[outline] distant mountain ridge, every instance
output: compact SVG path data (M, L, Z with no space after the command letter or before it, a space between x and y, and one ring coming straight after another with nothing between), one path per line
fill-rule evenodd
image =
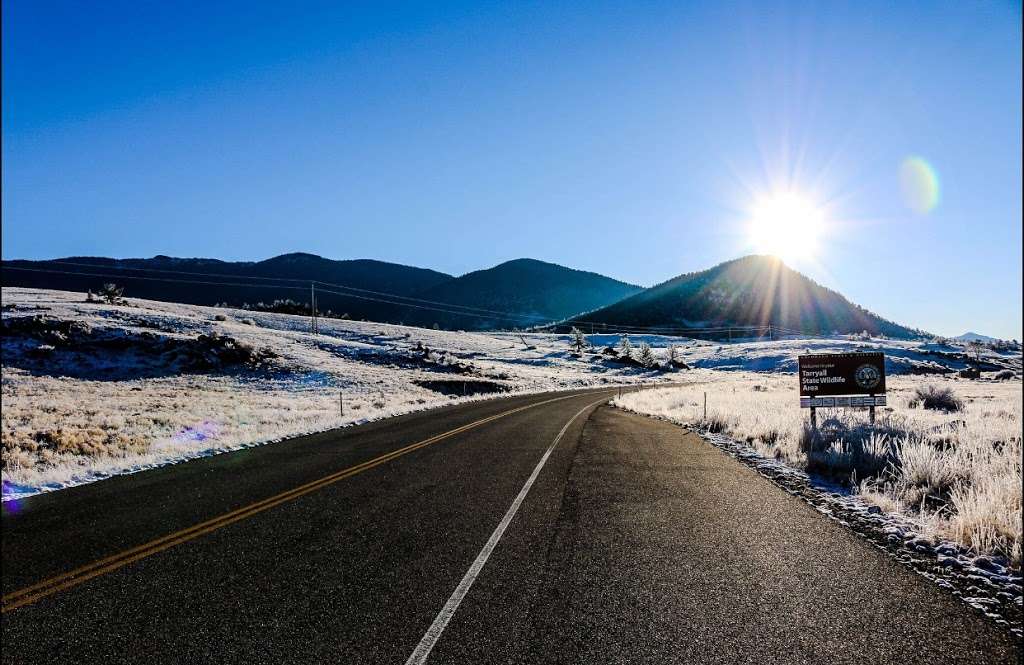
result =
M102 257L71 257L49 261L6 260L2 262L2 285L77 291L98 291L105 282L113 282L125 287L126 295L139 298L202 305L228 304L232 306L289 299L302 303L310 302L310 281L333 283L358 289L410 296L422 288L453 279L451 275L432 270L373 260L333 260L306 253L291 253L256 262L234 262L205 258L180 258L161 255L150 258L115 259ZM361 292L352 290L348 296L325 293L318 296L318 309L347 313L354 318L385 320L392 307L388 304L355 296Z
M954 338L955 340L965 342L970 342L974 341L978 342L989 343L999 341L998 339L971 331L965 333Z
M405 308L401 315L406 324L427 325L436 322L447 327L482 329L506 327L526 327L574 316L581 312L604 306L641 291L641 287L595 273L577 270L533 259L522 258L505 262L488 269L474 271L423 290L417 294L427 300L458 304L477 311L472 315L445 314L423 309ZM504 312L515 313L511 318Z
M367 320L469 330L524 328L562 321L561 328L591 324L599 329L662 330L732 326L769 326L814 334L869 332L899 338L919 337L924 333L880 317L793 270L773 256L747 256L705 270L681 275L647 289L597 274L532 259L516 259L457 277L438 271L367 259L334 260L307 253L291 253L256 262L233 262L202 258L178 258L160 255L147 259L116 259L97 257L74 257L49 261L2 261L3 285L78 291L97 290L106 282L122 284L130 297L205 305L225 303L232 306L289 299L308 307L311 282L317 281L317 309Z
M126 296L202 305L226 303L233 306L288 299L303 303L310 301L310 282L317 281L317 309L360 319L464 329L522 328L559 319L612 303L642 289L596 273L580 271L531 259L517 259L458 277L432 270L368 259L334 260L307 253L291 253L256 262L234 262L203 258L182 258L160 255L150 258L117 259L101 257L71 257L47 261L3 260L2 285L77 291L98 291L106 281L126 286Z
M923 332L887 320L851 302L840 294L817 283L787 266L775 257L753 255L725 262L706 270L680 275L611 305L574 318L585 329L587 324L655 329L731 326L773 326L812 334L853 333L865 332L899 338L920 337Z

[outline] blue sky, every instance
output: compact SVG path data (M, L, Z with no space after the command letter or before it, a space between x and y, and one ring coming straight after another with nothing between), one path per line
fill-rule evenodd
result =
M3 258L50 258L69 255L148 256L159 254L257 260L288 251L308 251L334 258L376 258L461 273L526 255L647 285L753 251L747 224L756 201L779 190L794 190L825 211L816 251L787 259L795 267L881 315L946 335L972 330L1021 339L1021 8L1019 3L509 3L423 4L257 3L62 3L9 0L3 3ZM910 157L920 157L938 174L938 202L929 211L913 210L900 186L900 167Z

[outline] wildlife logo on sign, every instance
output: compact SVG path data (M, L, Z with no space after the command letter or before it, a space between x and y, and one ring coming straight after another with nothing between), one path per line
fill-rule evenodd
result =
M872 364L864 364L856 369L854 376L856 384L865 391L870 391L876 387L880 383L882 376L878 368Z

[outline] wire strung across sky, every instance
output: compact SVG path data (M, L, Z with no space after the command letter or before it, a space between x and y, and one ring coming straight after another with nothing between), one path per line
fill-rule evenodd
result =
M539 321L550 321L549 317L525 314L514 314L502 311L430 300L354 287L325 281L295 278L258 276L254 275L237 275L188 271L178 271L163 269L63 261L46 261L50 264L65 265L94 269L107 269L211 277L220 277L230 279L251 279L268 281L297 282L307 285L312 283L322 286L380 296L394 300L406 300L416 303L436 305L446 308L455 308L472 312L503 316L513 319L525 319ZM48 272L74 274L84 274L67 271L50 271L37 268L32 270L39 272ZM306 290L305 286L266 285L285 288ZM9 269L31 270L27 268L9 267ZM462 313L444 309L436 311L444 311L450 313ZM138 279L157 279L139 277L123 276ZM112 277L108 274L98 274L95 276ZM404 301L390 304L405 305ZM345 292L335 295L350 295ZM236 286L236 284L223 284L227 286ZM365 300L374 300L371 298L361 298ZM391 302L385 300L379 302Z
M130 271L146 273L162 273L174 275L187 275L203 277L219 277L227 279L246 279L282 282L298 282L302 284L313 284L362 293L368 293L394 299L408 300L417 302L477 311L481 313L521 319L526 318L538 321L550 321L550 318L522 314L516 315L503 311L447 302L442 302L381 291L376 291L319 280L311 280L288 277L264 277L256 275L226 275L222 273L199 273L187 271L169 271L165 268L149 267L135 267L127 265L118 265L76 262L77 261L46 261L60 265L73 265L81 267L100 268L112 268L118 271Z
M3 270L122 279L128 279L237 288L276 289L307 291L309 283L318 285L317 291L342 297L463 316L468 316L484 320L497 316L506 321L515 322L542 321L528 326L539 330L567 325L589 327L592 334L600 332L608 334L649 334L673 336L724 334L732 336L753 338L769 336L806 336L806 333L767 324L705 327L643 326L618 325L575 318L552 321L549 317L519 313L514 313L429 300L315 280L297 278L236 275L110 265L63 261L49 261L50 264L89 268L89 272L3 265ZM229 279L233 282L136 275L112 274L107 270L143 272L153 272L165 274ZM248 283L239 280L256 280L264 282L288 282L292 284Z
M116 266L95 266L91 264L77 264L63 263L63 265L76 265L91 268L90 272L14 266L3 266L4 270L97 277L116 279L127 279L231 287L277 289L307 291L309 283L319 285L317 291L350 298L466 316L472 316L484 319L491 318L495 315L511 320L549 321L551 319L532 315L511 313L427 300L351 287L315 280L305 280L294 278L280 278L240 275L223 275L183 271L153 270L156 272L197 276L220 277L237 280L232 282L159 277L137 275L113 274L103 269L149 271L144 268L124 268ZM248 284L237 281L246 279L273 280L302 283L308 286L282 284ZM387 298L367 296L333 290L324 286L380 295Z

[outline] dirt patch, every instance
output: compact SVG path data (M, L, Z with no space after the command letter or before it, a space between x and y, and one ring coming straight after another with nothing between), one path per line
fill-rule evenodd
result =
M419 386L444 395L454 396L463 395L491 394L507 392L509 390L508 386L494 382L479 380L418 380L413 383Z

